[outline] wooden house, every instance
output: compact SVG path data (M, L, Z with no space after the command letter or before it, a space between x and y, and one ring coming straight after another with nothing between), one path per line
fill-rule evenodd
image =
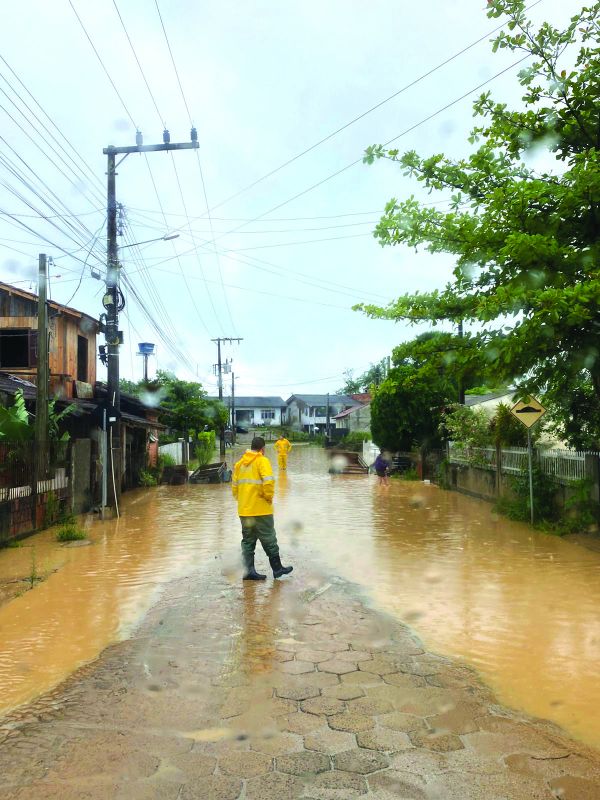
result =
M89 315L53 301L48 301L50 394L55 398L68 399L75 397L92 397L96 378L96 338L99 328L98 321ZM38 296L5 283L0 282L0 370L35 383L37 378L37 330Z

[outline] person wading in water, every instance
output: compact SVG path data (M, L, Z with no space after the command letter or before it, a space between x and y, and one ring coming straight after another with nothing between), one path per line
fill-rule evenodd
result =
M274 578L279 578L293 571L293 566L286 567L282 566L274 523L273 510L273 502L275 483L270 460L264 456L265 440L261 437L254 437L250 448L235 465L232 480L232 492L237 501L242 530L242 541L241 545L244 570L244 580L265 580L266 575L258 573L255 568L254 559L256 544L258 539L269 559Z

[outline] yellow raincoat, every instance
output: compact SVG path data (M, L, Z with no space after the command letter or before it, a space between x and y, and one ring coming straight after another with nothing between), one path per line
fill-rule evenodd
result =
M287 460L288 454L292 448L291 443L285 438L275 440L274 447L278 455L278 465L280 469L287 469Z
M273 515L272 499L274 495L275 483L270 460L259 452L248 450L235 465L232 478L232 492L238 503L238 513L240 517Z

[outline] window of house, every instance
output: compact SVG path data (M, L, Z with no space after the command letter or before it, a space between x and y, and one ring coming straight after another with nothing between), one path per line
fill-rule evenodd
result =
M77 340L77 380L83 382L88 382L88 341L85 337L78 335Z
M272 410L261 410L261 420L271 420L275 418L275 412Z
M35 366L37 362L37 331L33 331L29 329L17 328L9 328L0 330L0 368L4 369L28 367Z

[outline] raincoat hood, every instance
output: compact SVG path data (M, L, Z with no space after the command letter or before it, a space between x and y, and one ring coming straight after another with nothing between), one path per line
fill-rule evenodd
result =
M247 466L257 459L263 457L263 453L251 450L247 450L242 457L240 461L243 466Z

